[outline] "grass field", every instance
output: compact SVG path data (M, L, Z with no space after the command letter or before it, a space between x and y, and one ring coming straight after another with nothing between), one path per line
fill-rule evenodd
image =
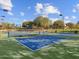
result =
M5 34L4 36L2 35L4 38L0 38L0 59L79 59L79 40L64 40L60 41L61 42L57 44L53 44L45 47L39 50L34 52L23 46L18 43L15 38L9 37L11 38L7 38ZM70 39L73 37L69 37L69 39ZM75 38L79 39L79 37L77 37Z

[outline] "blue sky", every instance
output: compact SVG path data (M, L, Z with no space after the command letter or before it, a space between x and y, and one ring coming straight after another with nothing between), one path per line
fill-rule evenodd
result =
M5 18L4 22L9 22L17 24L21 24L23 21L34 20L37 16L41 15L47 17L49 17L50 20L54 21L58 19L63 18L58 15L61 13L62 13L64 18L65 22L71 22L76 23L79 19L79 0L0 0L0 16L3 15L5 16L4 20ZM7 12L1 11L3 10L1 9L6 9L10 11Z

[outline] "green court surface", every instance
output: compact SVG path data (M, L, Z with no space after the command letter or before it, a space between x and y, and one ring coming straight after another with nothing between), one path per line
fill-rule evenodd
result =
M72 40L62 40L58 43L56 44L52 44L40 49L40 50L34 52L23 46L18 43L15 38L12 37L8 38L7 39L6 34L4 38L0 38L0 59L79 59L79 40L74 40L76 39ZM71 37L68 38L71 39ZM79 39L79 37L76 38Z

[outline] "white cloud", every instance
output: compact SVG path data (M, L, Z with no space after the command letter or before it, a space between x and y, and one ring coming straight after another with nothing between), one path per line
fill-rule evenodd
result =
M60 11L55 7L49 4L45 4L37 3L35 7L36 8L36 12L39 14L45 15L52 14L60 14Z
M69 20L70 18L70 20L78 18L75 16L65 16L64 19Z
M9 15L13 15L13 13L12 12L8 12Z
M75 8L76 8L77 11L79 11L79 4L77 4Z
M71 16L72 19L76 19L78 17L74 16Z
M41 3L37 3L35 7L36 8L36 12L39 13L41 13L42 8L43 10L43 5Z
M58 13L59 15L60 11L59 13L58 9L51 5L48 5L45 9L45 11L47 14L51 14Z
M54 21L59 20L59 18L51 18L49 19L53 22L52 23L54 23Z
M26 20L28 19L25 19L21 22L33 21L32 19Z
M48 15L41 15L44 17L48 17Z
M63 18L68 19L69 19L69 16L66 16Z
M75 12L79 12L79 3L75 5L72 11L75 13Z
M9 11L11 11L13 6L11 0L0 0L0 8L5 9Z
M20 15L23 16L25 15L24 12L20 12Z
M75 5L78 7L79 7L79 4Z
M65 23L73 22L72 21L68 20L65 20Z
M77 12L76 9L73 9L72 12L75 13Z
M29 20L24 19L23 22L27 21Z

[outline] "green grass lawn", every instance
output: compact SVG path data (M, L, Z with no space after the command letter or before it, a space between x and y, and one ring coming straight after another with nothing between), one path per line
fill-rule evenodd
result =
M4 37L6 38L0 38L0 59L79 59L79 40L66 40L59 42L61 43L56 44L52 44L40 49L40 50L34 52L23 46L18 43L15 38L9 37L11 38Z

